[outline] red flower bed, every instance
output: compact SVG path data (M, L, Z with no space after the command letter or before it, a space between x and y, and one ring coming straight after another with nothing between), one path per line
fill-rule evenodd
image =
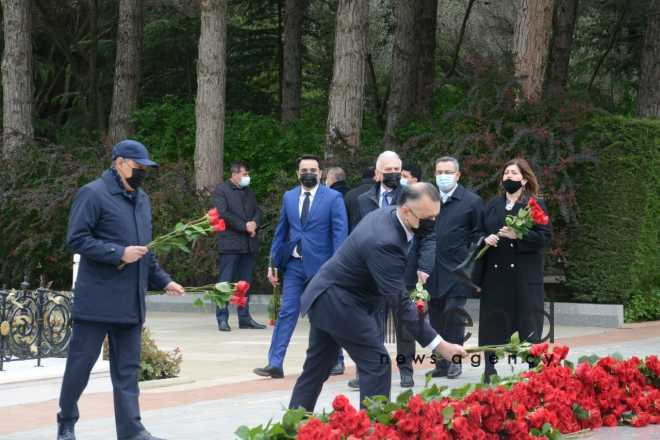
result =
M420 394L405 393L392 403L380 398L369 401L366 410L356 410L344 395L335 398L330 416L314 416L297 424L297 440L375 440L507 439L559 438L563 434L572 433L587 429L626 424L636 427L660 423L660 362L655 355L642 360L636 357L624 360L610 356L596 360L592 358L582 362L575 368L566 359L568 347L556 346L548 353L548 344L540 344L530 348L530 353L543 361L534 369L508 379L495 386L470 385L472 390L459 397L452 397L452 392L434 387L425 390ZM275 435L262 438L280 438Z

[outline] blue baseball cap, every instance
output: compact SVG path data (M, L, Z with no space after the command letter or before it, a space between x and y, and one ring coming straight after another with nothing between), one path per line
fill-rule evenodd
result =
M122 157L126 159L130 159L139 164L150 167L158 167L159 165L150 159L148 149L141 143L134 140L127 139L120 142L115 145L112 150L112 160L114 160L118 157Z

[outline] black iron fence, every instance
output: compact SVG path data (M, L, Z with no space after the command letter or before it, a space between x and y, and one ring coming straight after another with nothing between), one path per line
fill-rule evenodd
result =
M71 334L71 314L72 294L68 292L58 292L41 287L31 291L29 284L26 279L21 285L20 289L0 289L0 371L2 371L4 363L17 360L36 359L39 367L42 358L51 357L66 357Z

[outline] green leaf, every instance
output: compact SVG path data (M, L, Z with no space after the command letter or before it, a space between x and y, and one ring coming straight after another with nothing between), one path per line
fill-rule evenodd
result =
M177 248L183 252L190 254L191 252L189 248L183 244L177 242L175 243L174 243L176 247Z
M398 395L396 399L396 402L402 405L403 405L407 404L412 397L413 395L413 391L414 390L410 389Z
M241 440L250 440L250 428L247 428L249 427L243 425L238 428L235 432L236 436Z
M610 355L610 356L615 359L619 361L623 361L624 359L622 355L620 353L616 352Z
M511 336L510 343L516 345L520 344L520 339L519 334L520 333L516 332Z
M568 369L574 370L575 367L574 366L573 362L570 361L565 359L563 362L565 367L570 368Z
M215 289L223 293L232 293L234 289L233 288L229 282L222 282L215 284Z
M204 303L202 299L201 298L197 298L193 303L193 306L199 308L204 307Z
M175 231L180 232L186 229L185 224L184 224L180 222L175 225Z
M455 409L451 406L448 406L444 408L442 412L443 416L443 420L444 424L448 424L454 417L455 413Z
M422 283L418 281L416 285L416 291L421 292L423 289L423 285Z
M589 418L589 414L586 410L576 403L574 403L572 407L573 412L578 419L581 420L586 420Z
M283 417L282 422L283 427L289 430L289 429L293 430L297 428L298 423L302 421L305 415L305 411L302 407L298 409L293 409L287 410Z

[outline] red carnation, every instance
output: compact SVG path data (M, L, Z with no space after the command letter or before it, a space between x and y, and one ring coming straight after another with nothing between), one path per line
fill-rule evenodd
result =
M232 295L230 298L229 303L232 304L236 305L240 308L244 308L247 304L247 297L243 296Z
M334 410L337 411L344 411L350 407L352 407L349 400L348 399L345 395L341 394L337 396L336 396L334 400L332 405Z
M250 288L250 284L246 281L242 280L236 283L235 288L235 294L242 297L245 296Z
M425 311L426 306L424 301L423 300L419 300L417 301L416 302L416 307L419 314L424 313Z
M217 232L223 232L226 230L226 226L224 220L225 219L219 219L214 222L216 223L211 223L213 227L213 229Z
M529 351L530 355L538 358L539 357L544 353L546 353L548 349L548 344L546 341L545 343L532 345L532 346Z
M220 218L219 211L216 209L218 208L214 208L210 210L209 210L207 214L209 219L209 223L212 224L216 223L219 219Z

